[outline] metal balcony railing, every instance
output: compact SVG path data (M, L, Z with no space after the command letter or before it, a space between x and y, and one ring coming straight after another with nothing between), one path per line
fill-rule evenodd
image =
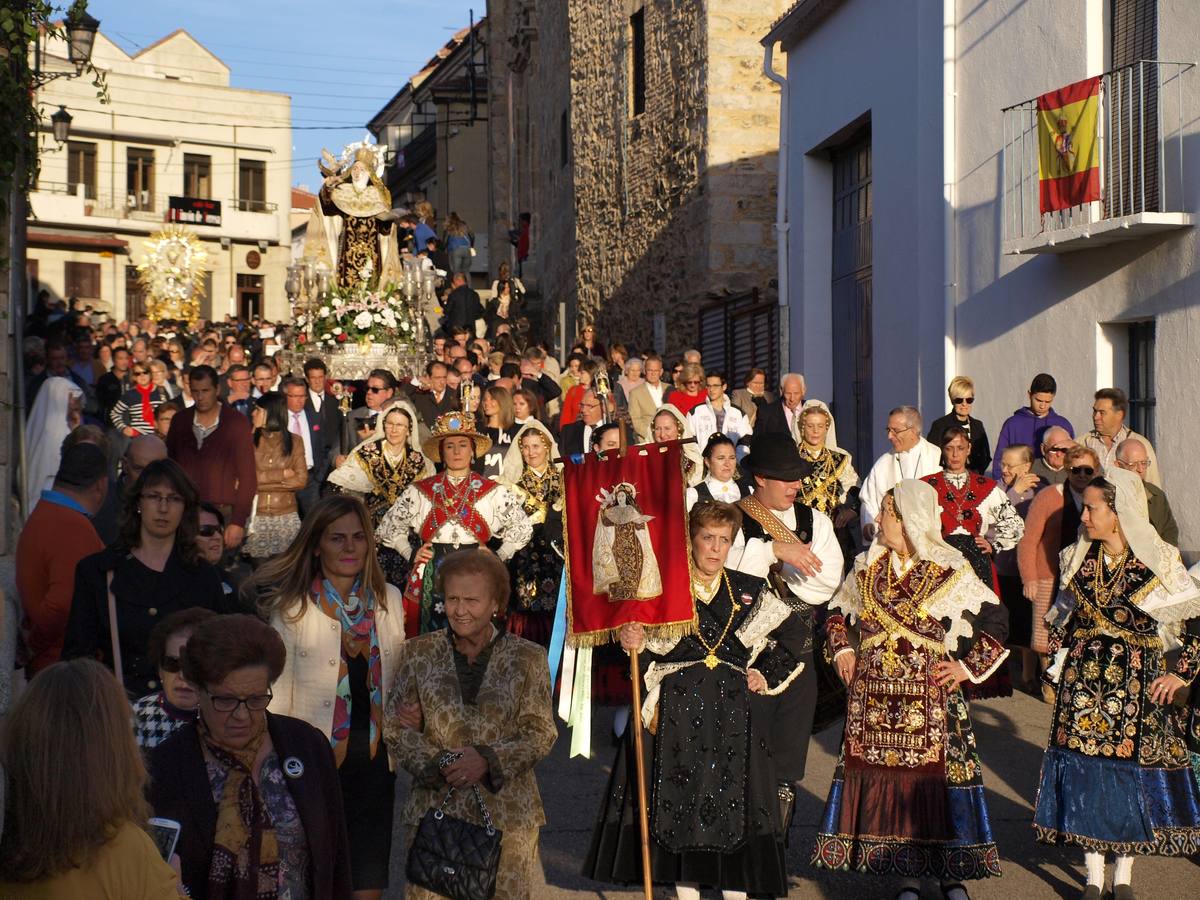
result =
M259 213L268 213L275 212L278 208L276 203L263 200L244 198L228 200L228 206L239 211Z
M1058 239L1085 238L1104 228L1127 227L1133 217L1148 218L1142 214L1188 213L1184 206L1184 106L1183 77L1196 64L1145 60L1102 74L1099 94L1098 127L1101 200L1047 213L1040 212L1039 147L1036 97L1003 109L1002 192L1002 229L1006 252L1023 252L1040 243L1052 246Z

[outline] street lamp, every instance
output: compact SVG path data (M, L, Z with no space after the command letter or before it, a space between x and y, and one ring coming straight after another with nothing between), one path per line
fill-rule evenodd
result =
M71 13L67 20L66 27L68 42L68 53L69 59L75 66L77 74L81 74L84 67L91 59L94 41L100 25L99 21L84 10Z
M66 111L65 106L60 105L58 111L50 116L54 138L60 146L68 141L70 133L70 128L73 117Z

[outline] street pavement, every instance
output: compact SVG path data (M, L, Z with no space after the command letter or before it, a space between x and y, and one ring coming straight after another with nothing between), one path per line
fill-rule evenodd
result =
M968 884L973 900L1028 900L1080 896L1084 880L1081 849L1070 847L1052 847L1036 843L1030 822L1051 707L1025 694L975 703L972 708L993 830L1002 858L1002 877ZM564 726L552 754L537 769L548 821L541 835L540 850L544 881L534 887L533 899L587 898L632 900L642 897L641 890L595 883L579 875L615 751L609 738L611 714L601 709L594 718L593 759L568 759L569 736ZM862 875L813 869L809 864L811 848L837 758L841 727L833 727L815 738L809 752L807 776L800 793L787 856L791 885L788 897L809 900L870 900L895 897L899 882ZM1138 858L1133 869L1133 886L1139 900L1197 900L1200 896L1200 859ZM403 850L400 827L393 848L393 886L384 896L390 900L402 897ZM657 887L655 898L674 898L673 890ZM937 900L941 892L927 884L924 898ZM705 898L718 898L719 892L707 892ZM406 790L399 786L398 801Z

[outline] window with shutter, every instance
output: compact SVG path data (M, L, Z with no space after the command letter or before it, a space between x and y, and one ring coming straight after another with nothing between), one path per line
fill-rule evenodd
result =
M65 265L65 275L64 292L67 298L74 297L81 300L100 300L100 264L68 261Z

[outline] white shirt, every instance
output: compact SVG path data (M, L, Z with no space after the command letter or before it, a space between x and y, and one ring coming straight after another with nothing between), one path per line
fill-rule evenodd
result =
M890 451L880 456L871 469L863 483L860 493L861 507L861 524L865 526L874 522L879 513L884 496L903 479L918 479L941 471L941 451L922 437L912 448L898 453Z
M309 390L309 395L315 411L319 413L321 410L325 398L323 392L318 392Z
M810 578L789 564L782 564L782 577L794 595L810 605L824 605L841 584L844 558L830 518L817 510L813 510L813 534L810 548L818 557L822 566L820 572ZM772 547L773 542L754 538L746 542L743 529L738 530L726 564L731 569L765 579L771 566L778 562ZM795 531L796 519L794 507L783 510L773 510L774 515L790 530Z
M307 469L311 469L314 463L310 432L304 411L293 412L289 410L289 431L294 435L300 437L303 442Z
M654 404L655 410L663 405L665 393L665 384L661 381L656 385L652 385L648 382L644 382L646 388Z
M715 500L727 503L737 503L741 498L741 491L735 481L722 482L708 475L702 483L706 485ZM686 510L690 511L698 501L699 495L696 487L688 487L686 494Z

